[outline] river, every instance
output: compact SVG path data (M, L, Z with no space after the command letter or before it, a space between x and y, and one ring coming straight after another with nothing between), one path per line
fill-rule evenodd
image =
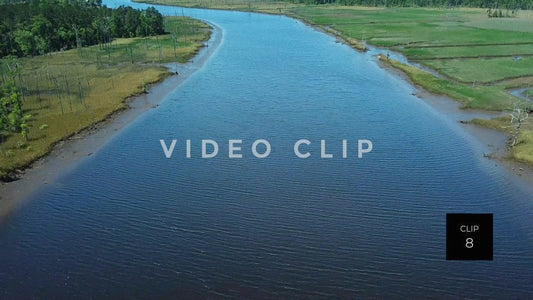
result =
M157 6L166 15L186 15L208 21L222 29L222 43L204 66L181 84L156 108L148 111L118 133L98 151L31 196L30 203L9 217L0 228L0 299L54 298L323 298L327 297L446 298L533 298L533 198L530 187L524 186L491 160L482 157L487 148L453 119L413 95L416 90L401 78L381 68L371 55L357 52L301 22L282 16ZM494 259L490 261L446 261L446 213L492 213L494 217ZM219 142L219 155L208 160L200 156L202 138ZM255 158L251 151L253 141L265 138L272 147L268 158ZM295 141L308 138L310 158L296 158L293 148ZM228 139L242 139L242 158L228 158ZM159 140L178 140L171 159L166 159ZM374 149L357 158L357 140L371 140ZM320 158L320 140L333 158ZM191 139L191 158L187 158L184 142ZM342 139L347 139L347 158L342 157ZM127 2L110 1L104 3L114 7Z

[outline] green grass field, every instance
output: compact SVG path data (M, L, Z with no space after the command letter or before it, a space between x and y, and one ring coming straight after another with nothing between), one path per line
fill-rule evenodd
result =
M455 80L467 83L490 83L499 81L504 79L527 76L533 75L533 56L529 57L525 57L520 60L516 61L509 57L485 59L480 58L464 59L438 60L424 61L424 64Z
M0 178L13 170L24 166L47 153L53 144L105 118L115 111L125 108L124 100L130 96L144 92L148 84L160 81L168 75L168 71L159 63L172 62L186 62L195 55L210 35L209 25L189 18L165 18L165 30L178 38L175 44L171 34L145 38L118 39L106 46L93 46L29 58L23 58L19 60L22 66L17 84L23 99L23 110L33 116L28 141L24 140L20 134L12 133L3 137L4 142L0 144Z
M384 56L380 56L380 60L389 65L406 73L413 83L420 86L424 86L426 90L435 94L444 95L462 102L465 108L498 111L506 110L513 106L513 104L517 102L526 107L529 103L513 96L506 91L503 86L484 86L482 85L474 86L462 84L435 77L430 73L412 66L393 60L387 60Z
M453 79L469 83L478 82L492 82L527 75L533 75L533 12L520 12L518 18L488 19L484 10L480 9L436 9L414 8L367 8L331 6L307 6L294 8L293 12L311 23L334 28L346 36L365 41L369 44L382 47L386 47L404 54L410 60L418 61Z
M402 53L409 57L412 60L452 59L457 58L476 58L478 57L487 58L503 56L512 59L516 57L526 56L526 57L531 55L531 49L532 45L528 44L513 44L509 45L496 45L474 46L462 46L440 47L408 47L402 49Z

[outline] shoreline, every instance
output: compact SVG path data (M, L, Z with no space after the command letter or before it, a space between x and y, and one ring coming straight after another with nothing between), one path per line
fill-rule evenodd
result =
M125 99L125 108L115 111L102 121L96 123L64 140L57 142L49 153L32 163L20 173L20 179L13 181L0 183L0 222L12 212L16 210L26 203L29 197L40 188L46 185L51 184L60 176L72 170L85 159L98 151L118 133L132 123L145 112L156 107L173 91L204 65L217 50L222 41L222 29L214 24L206 22L212 27L210 38L193 58L184 64L176 63L163 64L167 69L174 74L157 83L149 85L148 92L133 96Z
M499 112L486 110L463 108L461 102L445 95L440 95L429 92L423 87L416 84L409 78L405 72L390 65L387 65L378 59L376 63L391 74L399 77L406 81L417 90L416 96L423 101L438 111L445 114L453 120L452 116L446 112L451 113L457 122L461 123L461 127L469 134L483 144L489 147L488 152L483 154L486 159L492 160L502 165L509 175L515 180L530 187L533 187L533 166L521 161L515 160L509 157L508 141L509 135L503 132L463 121L469 121L481 114L486 118L490 116L494 117L504 112ZM364 54L370 50L363 41L355 40L356 41L349 40L338 31L326 25L315 24L293 13L274 13L254 12L257 13L280 15L297 20L319 32L323 33L332 37L356 51ZM418 66L413 66L424 71L429 71L434 75L439 73L431 68ZM470 120L457 119L457 116L469 115ZM456 108L450 110L451 106ZM511 90L509 94L513 94Z
M484 150L482 154L483 158L493 161L497 165L502 166L513 180L518 181L520 185L524 185L530 188L533 187L533 167L524 162L514 160L508 157L508 145L509 135L504 132L467 122L475 118L483 117L486 118L495 117L502 114L502 112L488 111L473 109L466 109L462 108L462 103L444 95L437 95L425 90L424 88L416 84L402 71L377 59L377 64L382 68L388 71L392 76L396 76L409 83L417 91L413 95L440 113L445 115L451 121L458 123L463 130L484 146Z
M376 56L376 63L392 75L398 77L407 82L417 91L414 95L439 112L446 115L449 119L458 122L466 133L475 138L484 145L487 152L483 154L484 158L494 161L496 165L500 164L512 179L520 184L525 186L533 191L533 166L521 161L516 160L509 157L508 141L510 137L507 133L468 122L481 116L485 118L495 117L504 113L501 112L477 109L463 108L461 102L445 95L441 95L435 94L414 83L405 72L381 61ZM320 32L331 36L356 51L362 53L369 51L369 47L362 47L349 41L337 31L326 26L314 24L304 19L294 15L280 14L287 17L296 19ZM460 118L462 116L468 116L468 120ZM437 71L428 68L432 73ZM414 67L424 70L418 66Z
M484 158L494 161L496 165L500 164L512 179L529 188L533 187L533 167L527 163L509 158L509 152L508 145L509 135L500 131L467 122L482 115L484 118L500 116L503 112L492 111L476 109L466 109L462 107L462 103L448 96L434 94L426 90L412 81L405 72L383 62L376 58L376 63L392 75L398 77L407 82L417 91L414 95L439 112L446 115L450 119L460 124L464 131L485 146L486 153L483 153ZM362 47L349 41L337 31L327 26L314 24L296 15L280 14L281 15L298 20L304 24L322 33L329 35L356 51L362 53L368 52L370 49L365 45ZM468 120L461 118L468 115ZM437 71L428 68L432 73Z

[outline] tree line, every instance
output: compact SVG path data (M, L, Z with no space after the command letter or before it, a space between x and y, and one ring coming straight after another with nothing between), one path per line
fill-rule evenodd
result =
M127 37L150 36L164 33L163 16L153 7L143 10L139 10L122 6L116 9L111 9L101 5L101 0L35 0L28 2L16 2L8 3L4 1L0 6L0 142L0 146L8 133L19 133L27 140L30 127L31 115L26 113L23 108L24 98L21 88L21 70L17 57L44 54L55 51L98 44L105 44L111 42L113 38ZM83 91L80 83L80 98ZM57 79L53 79L57 88ZM47 127L43 124L40 129Z
M163 22L163 17L155 8L151 7L145 10L139 10L123 6L113 9L101 5L101 0L35 0L28 2L20 2L8 3L4 1L0 6L0 57L11 55L18 56L38 55L56 51L91 45L108 43L114 38L148 36L164 33Z
M456 7L469 7L493 9L515 10L519 9L528 10L533 10L533 0L508 0L504 1L498 0L287 0L291 2L311 4L330 4L335 3L343 5L379 6L388 7L445 7L449 8Z

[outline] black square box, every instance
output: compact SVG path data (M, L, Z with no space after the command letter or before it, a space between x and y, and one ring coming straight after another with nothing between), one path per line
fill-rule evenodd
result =
M493 260L493 214L446 214L446 260Z

